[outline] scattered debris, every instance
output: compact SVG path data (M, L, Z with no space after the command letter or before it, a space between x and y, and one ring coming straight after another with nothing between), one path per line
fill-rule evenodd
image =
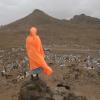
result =
M100 69L100 57L94 56L87 54L86 55L66 53L62 54L63 53L55 53L50 50L46 48L46 54L45 58L49 65L54 68L55 71L56 69L55 73L57 73L52 79L53 82L58 82L62 80L63 80L65 84L60 83L55 86L57 87L53 87L52 91L50 90L51 86L48 90L48 86L44 85L46 86L41 87L39 85L43 84L47 84L41 81L37 81L40 82L38 86L36 84L36 87L40 87L39 88L38 92L33 90L36 89L33 85L38 83L30 82L25 82L26 85L22 84L21 90L20 91L19 100L31 100L37 95L36 100L38 100L43 97L43 100L49 100L47 99L54 100L87 100L87 98L83 96L78 96L73 93L72 87L74 82L76 82L75 83L80 81L80 82L85 80L87 82L89 81L98 83L97 82L100 80L100 71L97 69ZM11 49L0 49L0 68L1 76L0 82L1 80L0 87L1 87L3 82L4 83L8 84L9 88L11 84L14 89L18 83L19 84L25 80L30 76L28 59L26 55L25 54L25 50L22 48L13 48ZM3 83L3 88L5 87ZM47 90L48 91L50 92L48 94ZM28 94L28 96L25 95ZM52 99L51 97L52 94ZM53 79L54 77L54 81ZM62 74L59 74L60 73ZM23 98L24 96L24 99Z

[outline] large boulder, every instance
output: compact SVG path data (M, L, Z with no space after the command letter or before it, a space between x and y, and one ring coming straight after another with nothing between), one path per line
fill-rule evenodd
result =
M58 84L57 87L56 87L52 89L49 88L46 83L42 80L38 79L39 80L28 80L23 82L21 87L18 100L86 100L88 99L84 96L76 96L72 91L70 87L71 86L69 86L62 84Z
M49 88L44 81L43 81L39 79L37 80L30 81L32 80L26 81L24 82L21 87L18 100L53 100L52 93Z

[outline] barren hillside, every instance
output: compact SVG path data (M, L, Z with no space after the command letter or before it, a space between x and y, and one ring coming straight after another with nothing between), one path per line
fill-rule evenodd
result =
M42 11L38 10L35 10L29 15L21 19L7 25L1 27L0 32L0 47L15 47L24 46L25 42L25 39L28 33L30 27L33 26L37 26L39 30L39 32L38 32L43 41L44 45L61 45L65 46L69 48L87 48L98 49L100 46L100 19L95 18L88 16L84 14L74 16L72 19L68 20L63 20L57 19L53 17L50 16Z

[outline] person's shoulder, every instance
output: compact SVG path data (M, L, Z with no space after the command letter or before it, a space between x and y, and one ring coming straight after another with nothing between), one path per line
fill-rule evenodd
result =
M37 35L38 42L39 41L41 41L39 36Z
M30 36L27 36L26 41L27 42L32 40Z
M27 42L29 40L29 36L27 36L26 39Z
M35 37L39 39L39 36L38 35Z

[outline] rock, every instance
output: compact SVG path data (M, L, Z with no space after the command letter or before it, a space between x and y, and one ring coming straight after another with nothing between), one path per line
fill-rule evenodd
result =
M62 84L57 84L57 87L63 87L68 90L70 90L70 86Z
M22 85L20 91L18 100L54 100L52 94L52 93L48 87L47 86L45 82L39 79L40 80L36 80L30 81L32 80L28 81L25 81Z
M63 100L87 100L87 98L83 96L76 96L75 94L71 93L68 94L68 95L63 98Z

